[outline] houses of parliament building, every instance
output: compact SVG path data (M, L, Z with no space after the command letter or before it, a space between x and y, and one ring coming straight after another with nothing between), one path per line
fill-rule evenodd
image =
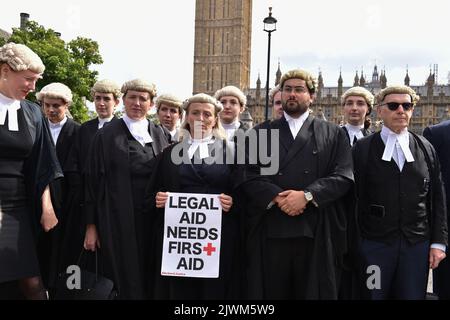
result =
M252 18L252 0L196 0L194 66L193 93L203 92L211 94L226 85L233 85L239 87L246 93L248 112L242 115L243 121L252 121L256 125L264 120L266 89L261 87L261 81L259 77L254 88L250 87L251 28ZM431 71L427 79L417 79L421 82L426 80L424 85L413 85L406 69L404 84L412 87L420 96L420 102L416 105L409 129L420 134L426 126L438 123L450 117L450 84L442 85L437 83L435 70ZM329 87L324 86L323 75L319 71L318 78L318 89L312 109L315 115L339 124L343 121L342 109L340 99L342 95L351 86L344 86L341 74L336 81L337 86ZM352 86L363 86L375 95L388 84L388 78L386 70L379 70L375 64L371 77L366 78L365 74L356 72ZM282 74L279 63L274 85L278 84ZM379 122L376 116L376 112L371 112L372 123L376 126Z

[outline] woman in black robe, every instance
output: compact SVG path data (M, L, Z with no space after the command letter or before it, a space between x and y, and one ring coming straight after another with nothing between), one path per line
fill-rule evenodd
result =
M113 280L119 299L143 299L149 297L146 278L150 254L149 243L145 237L151 230L148 215L143 215L145 187L152 174L154 159L168 144L170 134L167 130L147 120L146 115L153 104L152 100L156 94L155 86L138 79L125 83L122 87L125 115L121 120L113 122L99 131L92 142L91 151L87 159L85 206L87 229L85 244L87 249L94 250L99 246L102 263L101 273Z
M36 251L36 237L43 229L47 232L58 224L50 197L49 184L56 179L63 176L58 162L47 124L36 104L30 102L24 99L35 87L45 68L40 58L29 48L20 44L9 43L0 48L0 212L0 288L2 298L11 298L3 289L5 283L18 282L21 293L26 299L47 299L46 292L41 280Z
M235 166L226 162L227 158L233 160L232 154L227 147L226 134L219 122L218 114L222 109L222 105L216 99L204 94L198 94L187 100L183 105L186 115L181 134L182 141L166 149L158 158L149 187L153 192L148 192L151 198L149 206L157 207L152 213L155 227L154 238L156 261L154 265L155 280L154 285L154 299L200 300L209 299L236 299L240 297L239 280L239 249L240 243L237 205L233 201L233 178L237 171ZM161 267L164 227L164 208L169 192L212 194L218 194L223 209L219 274L219 278L201 278L164 276L160 275ZM182 159L182 164L177 164Z

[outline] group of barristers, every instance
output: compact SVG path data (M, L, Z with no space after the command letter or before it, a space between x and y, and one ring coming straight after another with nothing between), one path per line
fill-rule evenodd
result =
M238 88L230 86L218 90L214 97L199 93L182 102L173 95L161 95L156 100L160 126L146 119L156 96L156 86L138 79L127 82L120 88L110 80L99 81L91 88L98 118L80 125L68 117L73 94L65 84L51 83L37 92L40 108L25 99L45 69L39 57L26 46L6 43L0 50L0 192L2 223L0 230L0 291L6 284L17 283L23 296L30 299L56 298L58 277L70 265L79 264L82 248L100 253L102 275L113 280L118 299L424 299L426 292L429 269L433 269L435 291L442 300L450 297L449 268L445 256L447 245L447 199L444 185L448 183L450 131L448 122L425 129L424 137L408 132L408 125L419 97L410 87L390 85L375 97L363 87L353 87L342 95L342 105L346 123L341 127L314 117L309 112L317 87L316 79L304 70L293 70L284 74L278 87L271 92L274 119L258 125L247 133L256 133L256 148L247 147L247 153L278 155L279 167L275 174L264 175L264 159L242 163L225 161L228 152L237 146L236 131L250 129L238 119L245 108L246 97ZM218 194L223 209L219 277L214 279L164 276L160 275L165 205L169 192ZM365 119L374 107L383 123L381 131L372 133ZM112 115L121 98L124 106L124 116L119 120ZM173 149L180 143L182 163L173 162Z

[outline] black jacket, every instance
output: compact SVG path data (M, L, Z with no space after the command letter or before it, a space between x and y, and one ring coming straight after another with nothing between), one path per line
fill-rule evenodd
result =
M412 137L425 157L426 164L430 177L428 192L426 198L426 206L429 230L429 238L431 243L439 243L447 245L447 219L445 201L445 196L441 177L440 166L435 150L427 140L420 136L411 133L410 137ZM356 220L360 219L362 214L369 204L367 197L367 191L369 187L366 182L369 162L369 152L374 143L374 139L381 139L379 132L359 140L353 148L353 155L355 172L356 192L357 203L356 206ZM358 221L356 225L361 226L361 221Z
M265 242L268 225L268 214L281 214L279 208L274 208L272 213L267 211L267 206L278 193L288 186L292 189L310 191L319 207L315 208L310 202L304 214L311 214L316 216L314 235L314 246L310 269L311 273L308 279L308 299L337 299L339 278L339 270L341 266L343 256L347 250L347 213L342 199L353 183L353 174L350 147L345 138L344 133L338 126L309 116L294 141L287 122L283 116L280 120L267 121L249 131L249 135L262 129L268 130L268 135L279 133L279 139L268 143L269 149L278 146L280 164L279 169L274 175L260 176L261 165L248 165L243 178L242 189L249 201L246 213L248 268L249 298L256 299L264 298L264 277L263 272L264 266ZM309 155L304 152L304 148L311 139L315 139L315 147ZM311 175L305 186L298 179L299 174L306 176ZM304 162L305 157L310 163L314 163L314 167L305 167Z

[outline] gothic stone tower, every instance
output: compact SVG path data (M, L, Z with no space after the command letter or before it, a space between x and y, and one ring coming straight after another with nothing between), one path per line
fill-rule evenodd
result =
M227 85L235 85L245 92L249 87L250 77L252 0L196 0L195 37L193 93L202 92L212 94L217 90Z

